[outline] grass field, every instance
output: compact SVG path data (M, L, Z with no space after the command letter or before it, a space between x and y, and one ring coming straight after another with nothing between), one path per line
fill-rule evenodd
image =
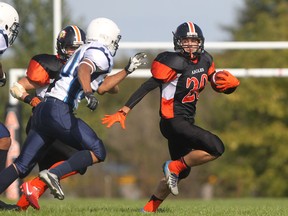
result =
M288 216L288 199L270 199L223 199L207 201L201 200L192 200L167 199L162 205L156 215L179 216L249 216ZM143 215L140 210L147 200L142 200L138 201L119 199L66 199L62 201L54 199L42 199L40 202L41 210L39 211L30 208L25 212L14 212L0 211L0 215L7 216L35 216L91 216L126 216Z

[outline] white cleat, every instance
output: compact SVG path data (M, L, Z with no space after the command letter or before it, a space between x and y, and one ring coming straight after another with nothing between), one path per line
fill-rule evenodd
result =
M48 187L53 195L54 195L54 198L56 198L60 200L63 200L64 198L64 193L61 187L58 177L54 174L48 171L49 170L44 170L39 173L39 175L40 179L45 182Z
M169 167L168 167L171 162L171 159L170 161L166 161L163 165L163 170L167 183L168 186L172 194L176 196L177 195L179 194L178 187L178 175L174 173L169 170Z

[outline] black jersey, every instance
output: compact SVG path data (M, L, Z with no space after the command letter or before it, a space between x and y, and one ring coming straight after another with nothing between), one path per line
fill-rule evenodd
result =
M194 117L196 109L196 104L199 98L199 94L204 88L211 76L215 72L215 68L212 56L208 52L204 52L197 60L191 61L180 54L176 52L163 52L158 55L153 62L151 69L152 77L142 84L140 88L134 92L125 105L132 109L148 92L160 86L161 92L160 115L162 118L169 119L177 116Z
M44 95L50 83L51 83L57 78L58 78L60 71L63 66L65 62L64 62L60 59L58 55L44 54L40 54L35 56L30 60L29 65L27 71L27 78L35 83L40 86L36 90L36 92L37 96L44 97Z
M208 81L208 78L215 70L213 59L209 53L205 52L198 57L195 61L192 61L175 52L163 52L156 57L152 64L151 70L153 77L161 81L161 106L160 110L161 116L166 119L173 118L176 116L180 116L193 117L196 110L196 104L199 98L199 94L204 88Z
M64 62L56 55L44 54L40 54L35 56L30 60L29 65L27 71L27 77L32 81L38 84L38 85L42 87L46 85L50 84L51 79L53 79L57 78L61 69L65 62Z

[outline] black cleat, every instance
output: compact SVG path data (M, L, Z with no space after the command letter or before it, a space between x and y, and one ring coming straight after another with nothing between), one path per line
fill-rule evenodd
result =
M0 211L20 211L20 207L15 204L7 204L2 201L0 201Z

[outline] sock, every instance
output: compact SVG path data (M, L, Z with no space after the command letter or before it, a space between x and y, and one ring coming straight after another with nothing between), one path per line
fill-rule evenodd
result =
M77 152L73 155L70 158L59 165L58 166L51 169L49 171L54 174L60 179L63 177L68 177L72 172L80 170L92 165L93 161L92 162L92 157L89 150L83 150L78 152Z
M154 195L152 195L150 199L146 205L144 206L143 210L147 212L156 212L158 208L163 201L164 200L162 200L158 198Z
M8 150L4 150L0 149L0 172L6 167L6 163Z
M179 175L179 173L187 168L188 168L188 167L185 162L182 156L180 159L176 160L171 162L168 167L169 167L170 171L178 175Z
M1 194L16 180L19 176L16 170L16 169L12 163L10 166L0 172L0 194Z

